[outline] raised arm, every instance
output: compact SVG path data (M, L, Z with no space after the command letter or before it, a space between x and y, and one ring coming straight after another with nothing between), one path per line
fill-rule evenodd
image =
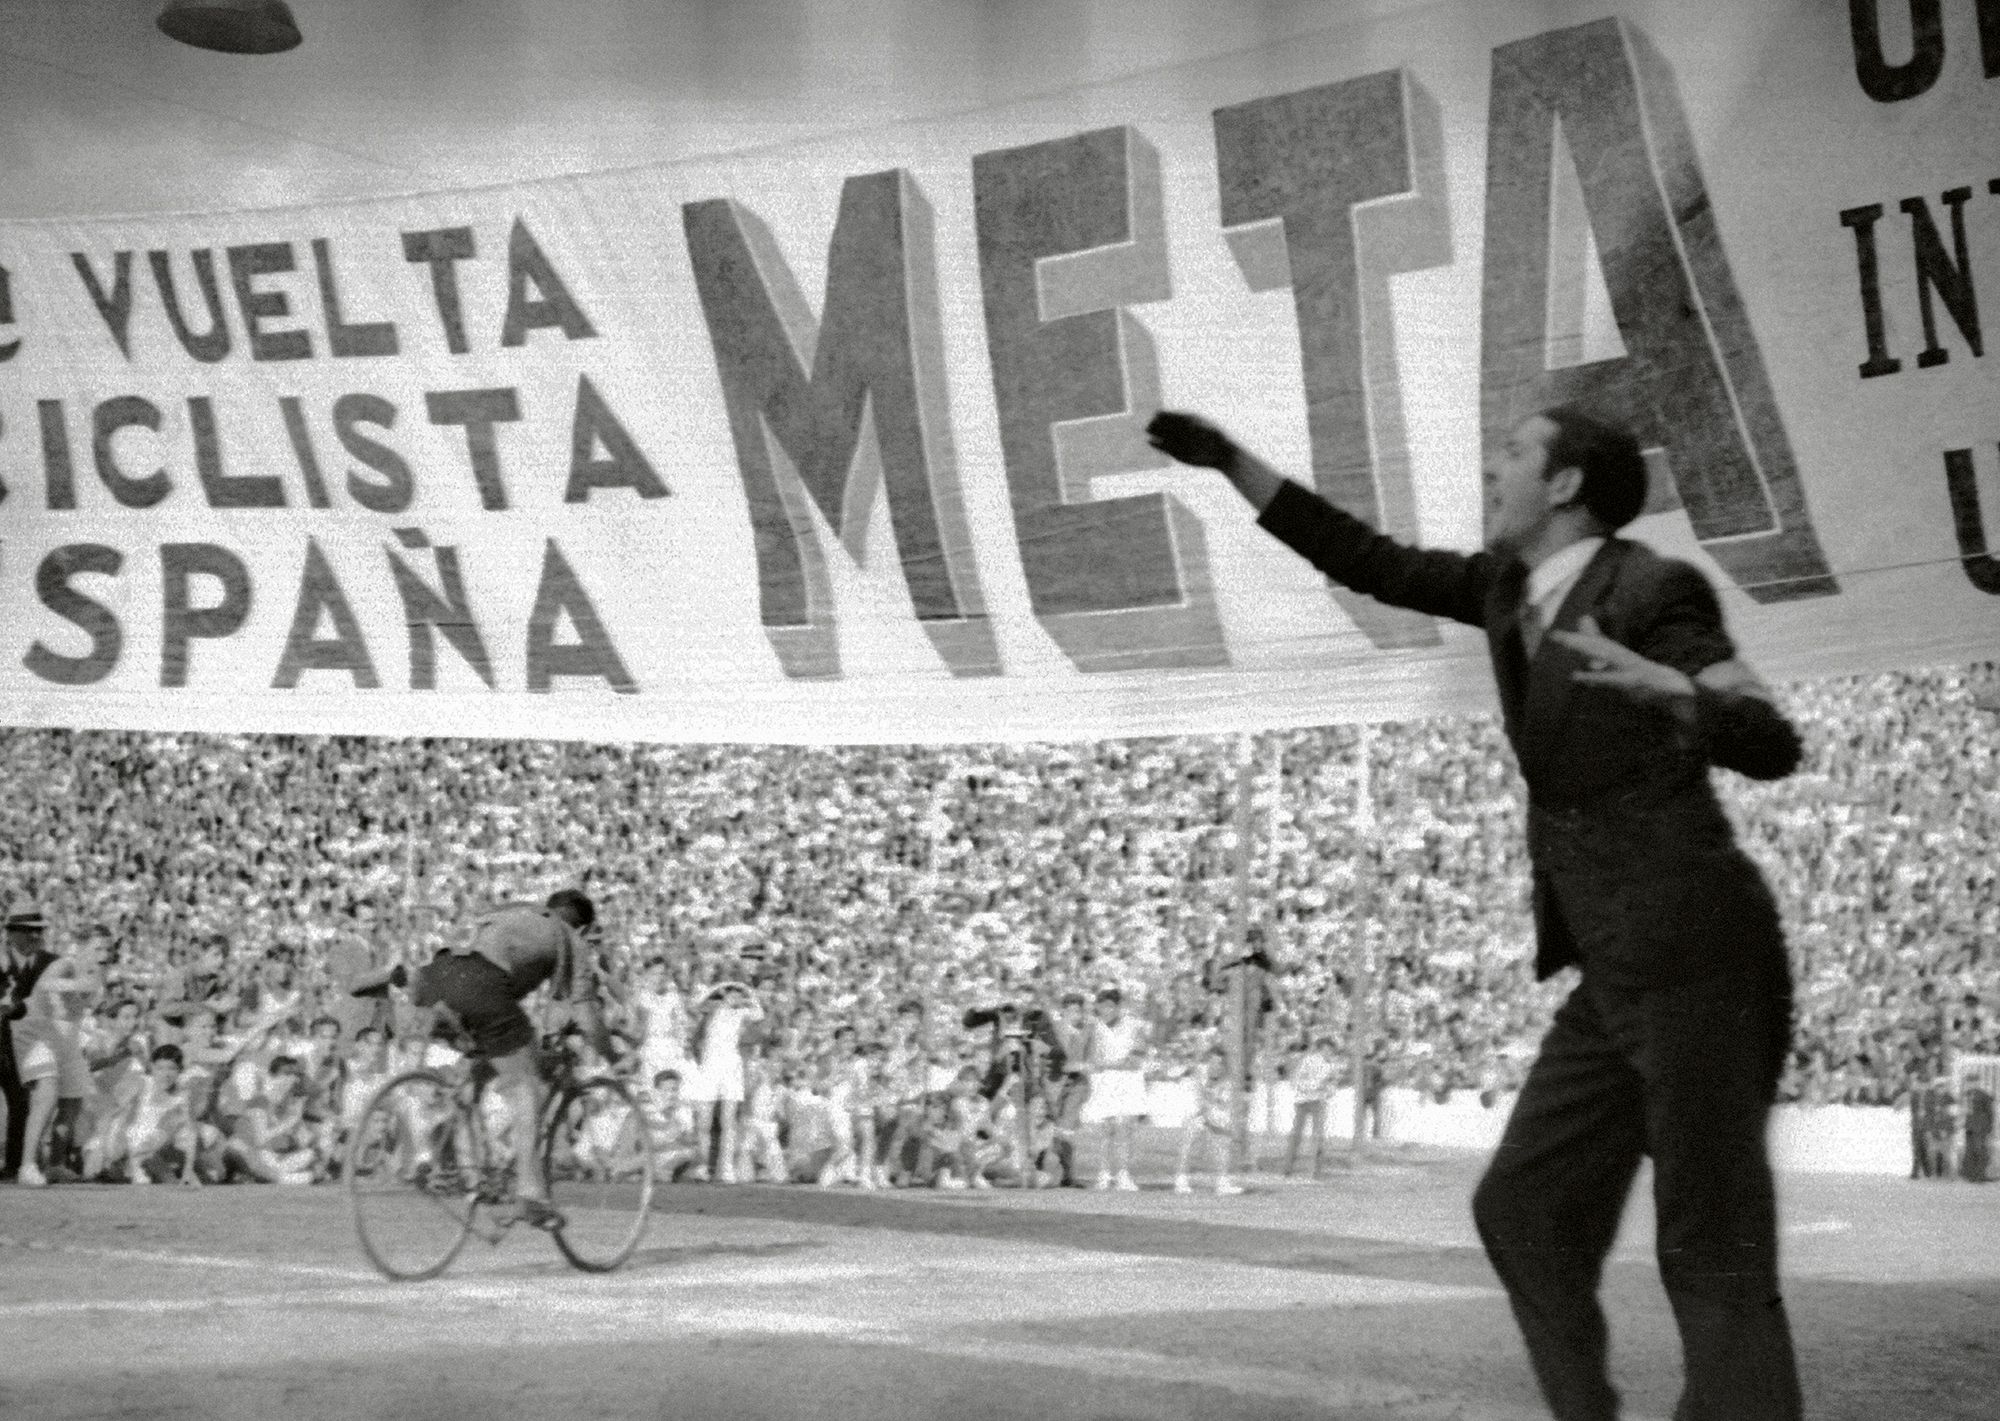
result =
M1259 524L1333 580L1385 603L1473 625L1483 624L1486 593L1501 567L1492 554L1419 549L1392 539L1280 474L1207 420L1188 414L1163 410L1147 425L1152 446L1187 464L1218 469L1259 513Z

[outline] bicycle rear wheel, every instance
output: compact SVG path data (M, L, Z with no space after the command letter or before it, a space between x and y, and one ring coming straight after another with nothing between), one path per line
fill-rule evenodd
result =
M651 1132L632 1092L621 1082L607 1076L573 1084L554 1097L543 1125L543 1161L552 1201L564 1220L552 1237L573 1267L592 1272L612 1271L628 1260L646 1230L654 1180Z
M379 1270L394 1280L418 1280L437 1276L455 1258L471 1232L479 1201L485 1154L482 1135L469 1113L460 1108L456 1085L432 1071L413 1071L392 1078L376 1092L358 1120L349 1143L344 1172L361 1249Z

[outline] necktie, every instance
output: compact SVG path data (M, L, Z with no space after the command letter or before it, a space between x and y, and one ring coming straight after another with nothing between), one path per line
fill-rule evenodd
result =
M1531 661L1536 654L1546 629L1537 603L1531 598L1524 597L1518 619L1518 626L1525 654Z

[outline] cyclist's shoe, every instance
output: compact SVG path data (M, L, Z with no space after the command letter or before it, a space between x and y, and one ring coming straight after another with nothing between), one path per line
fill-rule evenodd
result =
M384 996L391 987L401 988L407 984L408 974L405 966L400 963L370 972L358 978L350 990L350 995L356 998Z
M515 1220L551 1232L560 1231L567 1221L560 1211L547 1201L521 1195L516 1201Z

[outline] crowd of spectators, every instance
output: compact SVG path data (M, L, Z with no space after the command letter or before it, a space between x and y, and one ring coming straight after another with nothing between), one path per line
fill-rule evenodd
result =
M236 1086L229 1139L268 1135L231 1155L237 1176L305 1178L325 1169L312 1128L237 1130L254 1103L286 1122L339 1117L324 1077L336 1055L367 1076L391 1043L355 1038L366 1024L340 988L371 964L428 958L484 906L578 884L598 903L613 974L629 993L648 959L665 957L690 1003L721 979L751 979L765 1017L759 1054L776 1081L843 1070L838 1054L889 1049L903 1005L923 1005L924 1051L940 1077L985 1064L983 1035L959 1027L961 1009L1066 988L1121 987L1150 1030L1148 1070L1186 1073L1209 1056L1224 1012L1215 969L1252 934L1273 962L1264 1059L1279 1063L1324 1034L1344 1061L1358 1026L1384 1080L1424 1090L1502 1092L1515 1082L1564 986L1533 983L1521 793L1497 720L1477 719L1077 745L921 747L699 747L13 730L0 743L0 904L32 904L50 919L56 941L100 970L92 1059L130 1105L168 1037L181 1047L180 1073ZM1799 1025L1782 1092L1802 1102L1895 1103L1955 1052L2000 1052L2000 886L1996 886L2000 720L1974 702L2000 686L2000 670L1984 666L1788 685L1780 693L1808 746L1800 772L1768 786L1721 777L1725 803L1780 896L1795 958Z

